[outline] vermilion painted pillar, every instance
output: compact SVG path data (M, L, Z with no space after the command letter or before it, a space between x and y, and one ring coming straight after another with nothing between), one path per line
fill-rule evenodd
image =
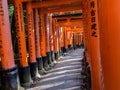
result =
M73 48L73 32L71 30L71 38L70 42L71 44L71 48Z
M88 17L89 21L88 19L88 23L87 26L88 24L89 39L90 51L89 51L91 62L90 61L91 65L90 64L91 68L92 86L92 90L101 90L102 85L101 84L101 63L100 50L99 35L99 27L98 18L97 14L98 16L97 7L97 0L88 0L88 9L87 7L88 12L86 13L89 13L87 17Z
M59 39L58 37L59 41L58 39L59 43L59 56L63 55L62 54L62 27L59 27L58 35Z
M61 33L62 31L61 40L61 49L63 54L65 51L65 27L60 28L62 29Z
M90 51L91 49L90 44L91 46L90 41L90 37L89 39L90 35L90 21L89 23L90 17L89 19L90 14L88 13L89 11L88 6L89 8L89 3L85 1L84 0L83 11L83 19L84 27L83 25L84 32L83 30L84 38L84 47L85 51L84 54L84 59L82 60L85 60L86 64L85 68L86 67L87 76L86 80L87 84L87 89L89 90L91 87L91 60ZM83 72L84 74L84 71Z
M49 66L53 66L51 55L50 41L50 24L51 14L46 14L45 17L46 21L45 26L46 24L46 30L45 28L46 32L46 44L47 48L46 46L47 52L47 58Z
M82 31L79 36L80 44L80 48L83 42L83 36Z
M20 0L14 0L15 13L16 23L16 27L18 39L18 47L19 53L20 63L19 74L21 85L25 84L30 82L31 78L30 73L30 69L28 65L28 61L27 56L26 48L25 33L23 16L23 11L22 4Z
M69 46L71 50L72 47L72 31L70 31L70 36L69 41L70 45Z
M84 49L85 53L85 56L88 63L90 64L90 60L89 49L90 49L88 43L89 45L88 41L89 42L88 34L88 30L87 27L88 29L87 23L88 25L87 19L88 21L87 14L88 16L87 11L87 9L86 9L88 5L87 4L86 2L82 2L84 3L83 8L83 23L84 27L83 25L84 31L83 29L84 41L84 47L85 51Z
M55 59L56 61L58 58L59 47L58 44L58 27L56 27L56 19L53 19L53 31L54 43L54 47Z
M59 58L62 54L61 47L61 38L62 32L61 31L61 27L59 27L58 30L58 42L59 54Z
M76 46L79 47L79 37L77 32L76 37Z
M39 74L42 74L40 75L45 74L46 74L46 73L43 67L43 63L41 53L40 40L40 33L39 20L38 9L35 9L34 12L34 17L35 15L34 19L34 23L35 35L35 47L36 51L35 49L36 53L36 58L38 65L38 70Z
M80 45L80 33L78 33L78 48Z
M104 89L102 90L120 90L120 84L119 86L120 80L120 49L119 51L120 47L120 11L119 13L120 3L119 5L120 1L118 0L100 0L100 1L98 0L98 11L99 19L98 17L99 21L100 33L100 38L101 54L101 60L103 75L103 81Z
M41 52L43 64L43 66L45 70L49 70L49 67L46 53L47 49L46 51L46 40L45 27L45 14L41 12L40 8L39 10L40 24L40 40Z
M70 31L68 29L67 33L67 37L68 43L68 49L72 48L71 47L70 42L71 36L70 35Z
M18 88L18 74L17 69L14 62L14 57L12 45L11 34L10 29L10 25L9 18L8 9L7 0L1 0L0 3L0 53L1 61L2 71L0 72L1 74L1 90L17 90Z
M82 34L80 32L79 37L79 48L81 46L82 42Z
M55 55L56 61L59 57L59 36L58 38L59 32L59 28L57 27L55 27L54 31L55 29L55 39L54 37L55 41L54 44L55 42Z
M65 27L64 35L64 39L65 49L65 53L68 49L68 45L67 34L68 27Z
M77 34L73 33L73 48L76 49L76 35Z
M28 2L26 6L26 10L27 24L27 29L28 33L27 31L28 35L28 46L29 56L30 64L29 62L30 66L30 70L32 79L35 80L39 78L40 77L38 73L38 66L36 61L35 46L35 35L34 31L35 33L34 28L34 23L33 19L34 21L33 16L33 9L31 7L31 2Z
M101 69L101 63L100 48L100 37L99 33L100 29L99 28L98 17L98 13L97 2L98 4L97 0L90 0L89 4L90 8L90 12L89 10L90 16L90 37L91 51L90 53L91 57L91 67L92 81L92 89L95 90L101 90L102 86L101 81L101 72L102 74Z
M50 46L51 54L51 58L54 63L56 63L55 59L54 50L54 34L53 36L54 32L52 19L52 15L50 15L49 19L50 17L49 21L50 20L49 24L50 26Z

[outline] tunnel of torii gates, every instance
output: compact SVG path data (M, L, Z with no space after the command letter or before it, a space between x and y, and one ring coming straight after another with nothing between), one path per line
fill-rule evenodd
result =
M0 83L1 90L17 90L20 85L23 86L31 81L31 79L34 80L39 77L40 74L44 74L46 70L48 70L50 66L52 66L55 61L59 57L61 52L66 51L69 47L73 48L74 44L79 45L82 43L82 39L84 39L84 43L85 55L86 60L89 64L91 72L92 84L92 90L120 90L120 49L120 15L119 11L120 5L119 6L120 0L7 0L0 0L0 46L1 68L0 76L1 78L1 85ZM14 10L16 29L18 44L19 57L18 59L19 65L16 67L12 45L11 32L8 10L8 4L14 4ZM76 10L81 10L81 14L78 16L73 16L75 15L64 17L66 16L58 17L52 17L52 13L61 12L72 11ZM27 31L26 33L25 31L23 14L23 10L26 10L27 24ZM28 43L26 47L26 34L27 33L28 37ZM19 73L19 80L18 77L18 71ZM19 82L20 80L20 84L19 86ZM27 48L25 48L28 47L28 51Z

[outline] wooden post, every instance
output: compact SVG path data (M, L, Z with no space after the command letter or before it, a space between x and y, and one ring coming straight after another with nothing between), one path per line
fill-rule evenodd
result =
M50 23L49 21L50 25L49 23L50 27L50 46L51 54L51 58L54 63L56 63L55 59L54 50L54 34L53 36L54 32L52 19L52 15L50 15L49 19L50 17Z
M87 23L89 32L88 34L90 35L88 35L89 39L89 42L88 42L90 46L89 47L90 51L89 52L91 61L90 62L91 71L92 81L92 89L95 90L101 90L102 85L101 84L101 63L100 50L99 35L99 28L98 24L99 26L98 19L98 13L97 8L98 10L97 5L97 0L91 0L87 2L87 8L86 6L88 15L87 17L88 19L88 25Z
M54 47L55 59L56 61L58 58L58 50L59 52L58 46L59 48L58 43L58 27L56 25L56 19L53 19L53 31L54 43Z
M100 33L100 38L101 54L101 60L103 75L102 73L103 77L103 79L102 77L103 81L102 84L104 85L104 89L102 90L120 90L120 84L119 86L120 80L120 70L119 72L120 68L120 49L119 51L120 43L120 13L119 11L120 5L119 6L120 1L118 0L102 0L100 1L98 0L98 14Z
M36 9L34 10L34 14L35 18L34 16L34 21L35 35L35 44L36 54L36 58L38 65L38 71L42 76L42 74L46 74L46 73L43 67L43 63L41 54L41 50L40 39L40 33L39 20L38 9Z
M34 24L33 13L33 9L31 7L31 2L28 2L26 6L26 10L27 22L28 36L28 49L29 53L30 65L30 70L32 79L35 80L38 78L39 78L38 69L37 62L36 61L35 46L35 38L34 34L35 36L34 31Z
M23 16L23 9L22 4L20 0L14 0L15 13L16 23L16 27L18 39L18 46L19 50L20 64L19 74L21 85L25 84L30 82L31 79L30 76L31 78L30 73L30 69L28 65L28 61L27 56L26 48L25 33Z
M64 40L65 46L65 53L68 49L68 45L67 34L68 27L65 27L64 36L64 38L65 42Z
M17 69L14 62L14 57L12 45L11 35L10 28L10 24L9 20L8 9L7 0L0 0L0 55L1 61L2 71L0 72L1 74L1 89L4 90L17 90L18 88L18 74Z
M63 54L65 51L65 27L62 27L62 33L61 44L61 48Z
M50 30L50 24L51 14L46 14L45 17L46 21L45 25L46 27L45 31L46 29L46 44L47 48L46 46L47 52L47 58L49 66L53 66L51 54L50 41L50 32L51 28Z
M47 51L46 48L46 40L45 27L45 14L41 12L40 8L39 10L40 20L40 38L41 52L43 62L43 66L45 70L49 70L50 69L48 63L46 52Z

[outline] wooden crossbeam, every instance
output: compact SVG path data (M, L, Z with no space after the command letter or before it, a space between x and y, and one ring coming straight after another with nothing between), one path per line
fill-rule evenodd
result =
M8 0L8 4L13 4L14 2L14 0ZM28 2L32 0L30 0L21 0L21 2Z
M43 7L42 12L46 13L50 13L61 12L65 12L72 11L81 10L82 8L83 7L79 4L80 5L75 6L77 5L73 6L67 6L63 5L55 8L44 8Z
M53 7L63 5L71 5L76 3L78 3L76 4L81 3L82 0L51 0L47 1L37 2L32 3L32 8L38 8L49 7Z
M83 27L83 23L80 19L79 21L70 22L66 22L56 23L56 26L78 26Z

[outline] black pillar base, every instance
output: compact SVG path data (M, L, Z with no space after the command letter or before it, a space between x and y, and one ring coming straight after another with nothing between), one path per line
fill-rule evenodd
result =
M36 58L38 65L38 71L40 75L43 75L48 73L44 70L43 65L42 57L38 57L40 58Z
M47 56L43 56L45 57L42 57L43 64L43 68L47 71L51 69L48 64Z
M64 47L61 47L62 53L68 52L66 51L68 50Z
M51 51L51 58L53 63L56 64L55 56L54 51Z
M71 45L68 45L68 49L71 50Z
M59 56L62 56L62 51L60 49L59 54Z
M55 54L55 60L58 60L59 56L59 53L57 51Z
M19 72L20 82L21 86L26 87L30 85L31 81L30 68L29 66L25 67L21 67L19 68Z
M18 82L19 84L18 77L18 71L16 67L13 68L8 70L2 70L1 73L1 85L0 90L18 90L19 87Z
M61 52L63 56L63 47L61 47Z
M76 45L77 48L79 48L79 45Z
M51 67L55 66L54 65L52 61L51 52L47 52L46 55L47 53L47 58L49 66Z
M35 63L29 63L30 67L31 77L33 81L40 80L40 76L38 72L38 67L37 62L33 62Z

